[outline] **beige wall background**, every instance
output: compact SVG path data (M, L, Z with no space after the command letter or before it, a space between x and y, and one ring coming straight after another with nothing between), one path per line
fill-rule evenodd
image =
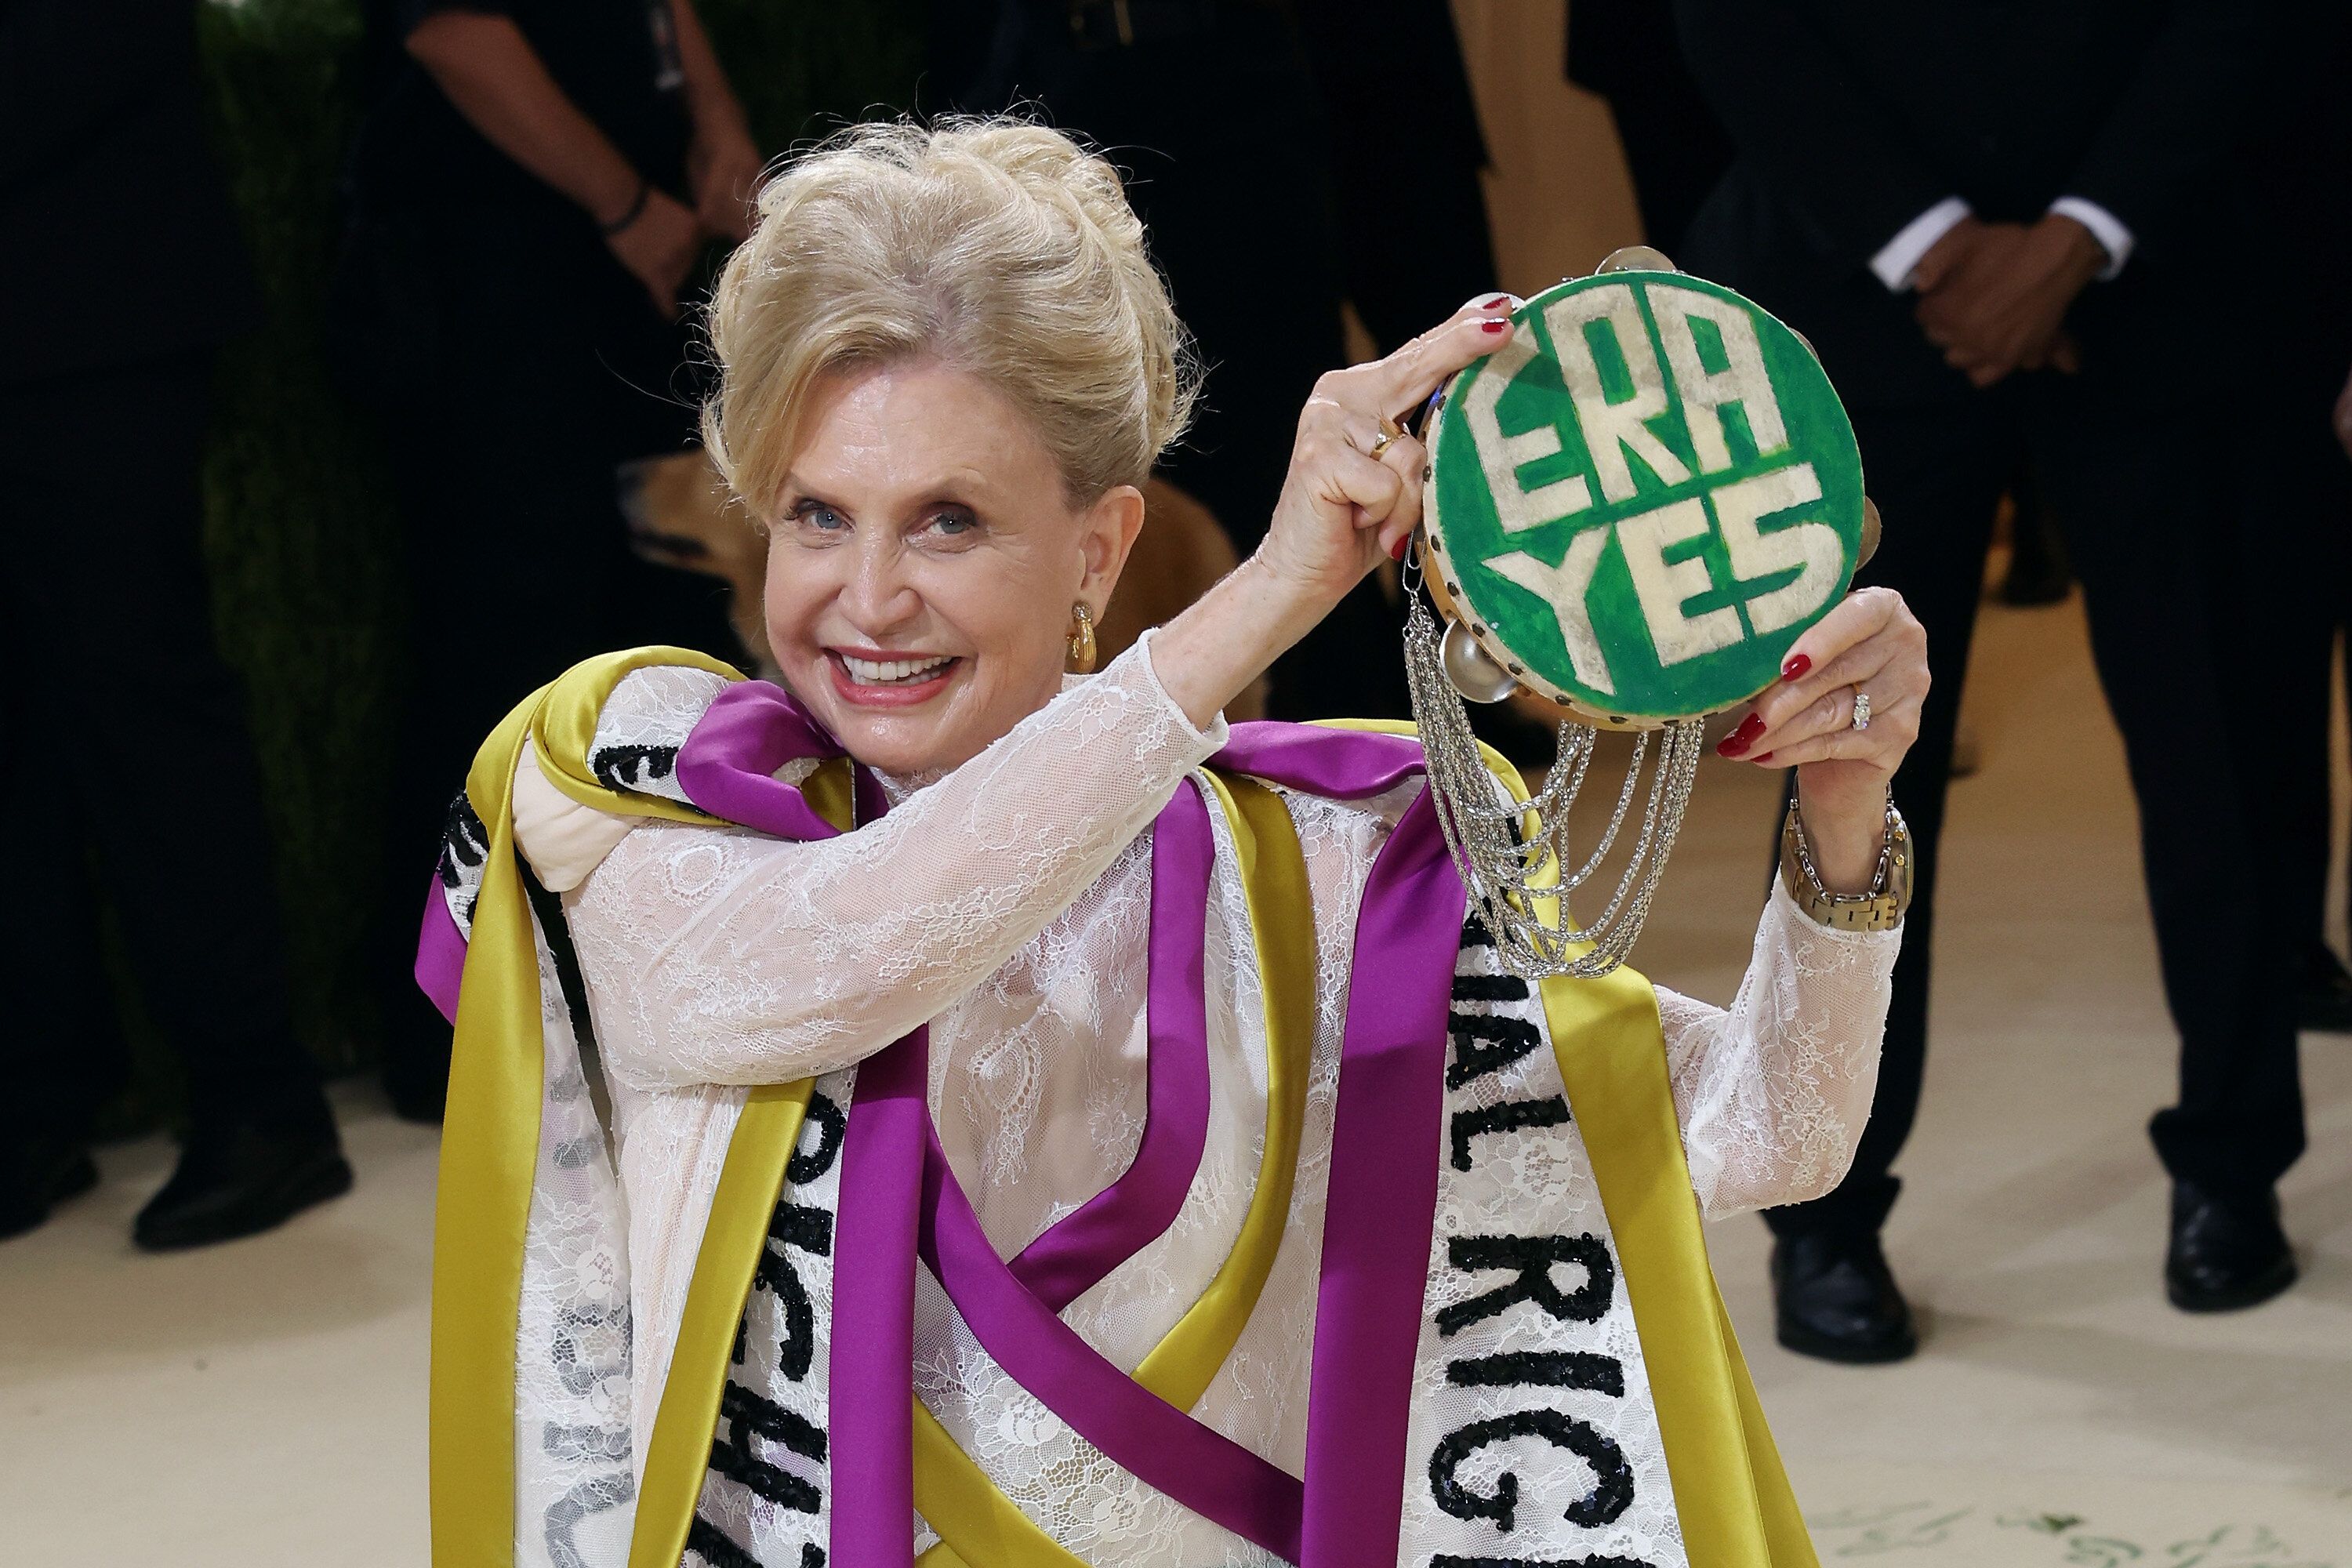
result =
M1588 274L1611 250L1643 238L1616 130L1605 101L1567 82L1563 69L1566 29L1573 23L1568 0L1454 0L1453 6L1492 162L1485 187L1502 286L1523 296L1567 277Z

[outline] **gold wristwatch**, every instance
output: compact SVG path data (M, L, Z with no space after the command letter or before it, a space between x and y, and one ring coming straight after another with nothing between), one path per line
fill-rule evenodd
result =
M1783 825L1780 864L1781 879L1791 898L1811 920L1827 928L1853 931L1885 931L1898 927L1912 898L1915 868L1912 844L1904 820L1889 795L1885 809L1882 850L1869 890L1855 895L1836 895L1826 890L1815 868L1796 799L1790 800Z

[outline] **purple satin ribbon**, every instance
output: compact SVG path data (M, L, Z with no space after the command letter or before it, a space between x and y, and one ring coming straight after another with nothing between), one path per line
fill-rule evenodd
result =
M1393 1558L1401 1521L1404 1442L1435 1194L1447 998L1465 902L1425 794L1413 803L1370 869L1359 923L1341 1063L1308 1406L1307 1472L1304 1484L1156 1397L1096 1352L1055 1314L1173 1223L1202 1157L1208 1106L1203 940L1213 840L1201 795L1181 788L1154 826L1147 1123L1134 1160L1118 1179L1006 1263L998 1258L946 1162L928 1111L928 1029L918 1028L861 1064L845 1136L835 1264L831 1397L835 1475L831 1559L841 1568L903 1568L912 1554L911 1376L914 1263L921 1255L992 1359L1097 1447L1177 1501L1304 1568L1344 1568ZM795 759L841 755L839 743L778 687L742 681L717 698L681 749L676 777L690 801L714 816L793 840L829 838L835 831L776 771ZM1423 771L1418 742L1387 734L1265 723L1238 725L1215 765L1341 799L1379 795ZM436 886L417 965L427 992L453 1000L462 948ZM887 803L867 769L854 770L859 820L878 818Z
M911 1385L913 1277L927 1151L937 1143L928 1110L928 1029L917 1029L861 1064L845 1136L835 1259L835 1335L831 1373L835 1473L856 1476L857 1484L835 1489L831 1558L845 1568L908 1562L912 1554ZM1205 1006L1204 929L1213 846L1205 804L1193 789L1180 789L1154 826L1146 1126L1130 1166L1098 1194L1041 1235L1008 1267L982 1237L978 1247L1014 1296L1048 1318L1167 1229L1180 1211L1205 1149L1209 1090ZM689 799L711 815L786 838L830 837L835 830L775 771L797 758L840 755L840 746L780 688L747 681L720 693L681 750L676 776ZM868 771L856 769L860 821L873 820L887 808ZM1111 1368L1134 1394L1167 1408Z
M1295 1478L1160 1398L1096 1351L998 1259L934 1135L924 1160L920 1254L982 1345L1003 1371L1113 1461L1192 1510L1291 1562L1298 1561L1302 1489Z
M1336 1108L1309 1387L1302 1554L1289 1559L1305 1568L1344 1568L1394 1562L1401 1528L1408 1419L1437 1192L1449 1001L1467 900L1425 789L1408 808L1369 874L1359 914Z
M1204 952L1206 915L1214 845L1206 805L1195 789L1181 786L1153 826L1147 1002L1147 1120L1129 1168L1087 1203L1052 1226L1012 1260L1010 1272L1049 1310L1057 1312L1168 1229L1180 1212L1204 1154L1210 1099Z

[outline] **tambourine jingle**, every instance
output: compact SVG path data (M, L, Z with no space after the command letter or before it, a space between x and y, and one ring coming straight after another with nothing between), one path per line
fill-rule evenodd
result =
M1654 721L1705 714L1742 701L1772 682L1791 643L1843 595L1860 555L1864 482L1852 426L1818 361L1789 328L1733 291L1681 273L1622 272L1568 281L1530 299L1516 313L1512 341L1455 380L1438 412L1427 504L1433 571L1486 650L1533 689L1601 714Z

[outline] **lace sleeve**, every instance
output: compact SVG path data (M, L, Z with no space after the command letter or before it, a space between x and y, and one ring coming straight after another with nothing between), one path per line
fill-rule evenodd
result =
M827 841L794 844L743 830L655 822L634 828L571 896L571 923L605 1057L619 1079L643 1089L790 1081L855 1063L941 1011L1011 957L1099 876L1163 807L1188 771L1224 744L1224 724L1199 732L1158 683L1145 638L1094 678L1077 683L965 764L906 798L879 821Z
M1675 1101L1694 1188L1708 1218L1820 1197L1843 1179L1872 1106L1893 968L1902 933L1834 931L1808 919L1777 881L1757 931L1751 963L1727 1012L1661 988L1658 994Z

